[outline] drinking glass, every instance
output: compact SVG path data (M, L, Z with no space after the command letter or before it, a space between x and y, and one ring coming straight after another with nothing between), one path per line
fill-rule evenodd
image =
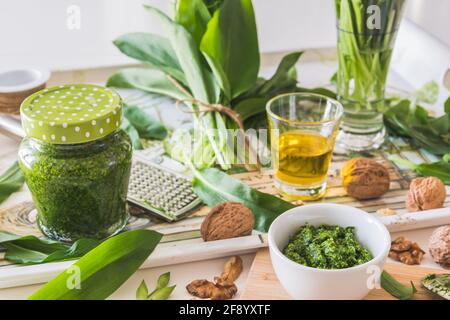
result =
M321 95L300 93L293 93L278 96L269 101L266 107L267 110L271 140L272 161L274 170L275 185L281 194L293 199L312 200L320 198L325 194L327 174L333 150L343 111L342 105L337 101Z

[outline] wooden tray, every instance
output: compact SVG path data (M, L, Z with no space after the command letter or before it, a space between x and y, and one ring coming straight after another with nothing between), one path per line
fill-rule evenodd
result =
M257 300L286 300L291 298L285 291L278 280L273 270L268 249L265 248L258 251L250 270L246 285L240 299ZM394 263L387 263L384 268L387 271L400 282L407 286L412 280L418 291L415 295L413 299L422 300L431 300L436 299L436 296L431 294L421 286L420 281L425 275L432 273L446 273L446 270L418 267L420 266L410 266ZM394 300L396 299L382 289L373 289L365 299L368 300Z

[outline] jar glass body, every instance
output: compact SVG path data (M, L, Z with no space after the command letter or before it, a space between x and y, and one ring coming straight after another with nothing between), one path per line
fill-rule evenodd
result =
M50 144L36 139L27 137L22 141L19 151L19 164L23 172L37 209L37 223L42 232L47 236L53 239L71 242L81 238L103 239L120 231L126 224L129 216L126 205L127 192L131 166L132 148L130 139L124 131L118 130L101 139L81 144L61 145Z

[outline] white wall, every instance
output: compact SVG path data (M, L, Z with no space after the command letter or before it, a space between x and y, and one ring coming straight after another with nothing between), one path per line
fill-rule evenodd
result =
M53 69L120 64L129 61L118 52L111 42L116 37L124 32L138 31L161 32L158 22L141 7L144 2L155 6L170 14L173 1L168 0L10 0L0 0L0 69L23 64L31 65L33 64L44 65ZM254 0L260 39L261 50L265 52L314 47L329 47L335 44L333 4L331 0ZM69 30L66 25L68 16L67 8L75 3L81 10L81 30Z
M143 2L156 6L169 13L174 0L0 0L0 69L21 65L42 65L54 70L112 65L132 62L117 51L110 41L124 32L138 31L161 32L158 22L141 7ZM267 52L334 46L336 41L334 5L334 0L253 0L257 18L261 50ZM409 17L450 45L450 0L410 0ZM66 25L68 16L67 9L73 3L81 8L81 30L69 30Z
M410 1L407 12L407 17L412 21L429 33L434 35L438 39L450 47L450 0L407 0Z

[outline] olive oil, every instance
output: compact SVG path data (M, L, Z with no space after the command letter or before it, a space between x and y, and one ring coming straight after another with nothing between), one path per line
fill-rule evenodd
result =
M327 138L315 133L298 131L291 131L282 134L278 137L279 141L276 152L276 160L274 165L275 175L278 179L288 184L295 185L315 185L323 183L326 179L328 169L332 154L332 145Z

